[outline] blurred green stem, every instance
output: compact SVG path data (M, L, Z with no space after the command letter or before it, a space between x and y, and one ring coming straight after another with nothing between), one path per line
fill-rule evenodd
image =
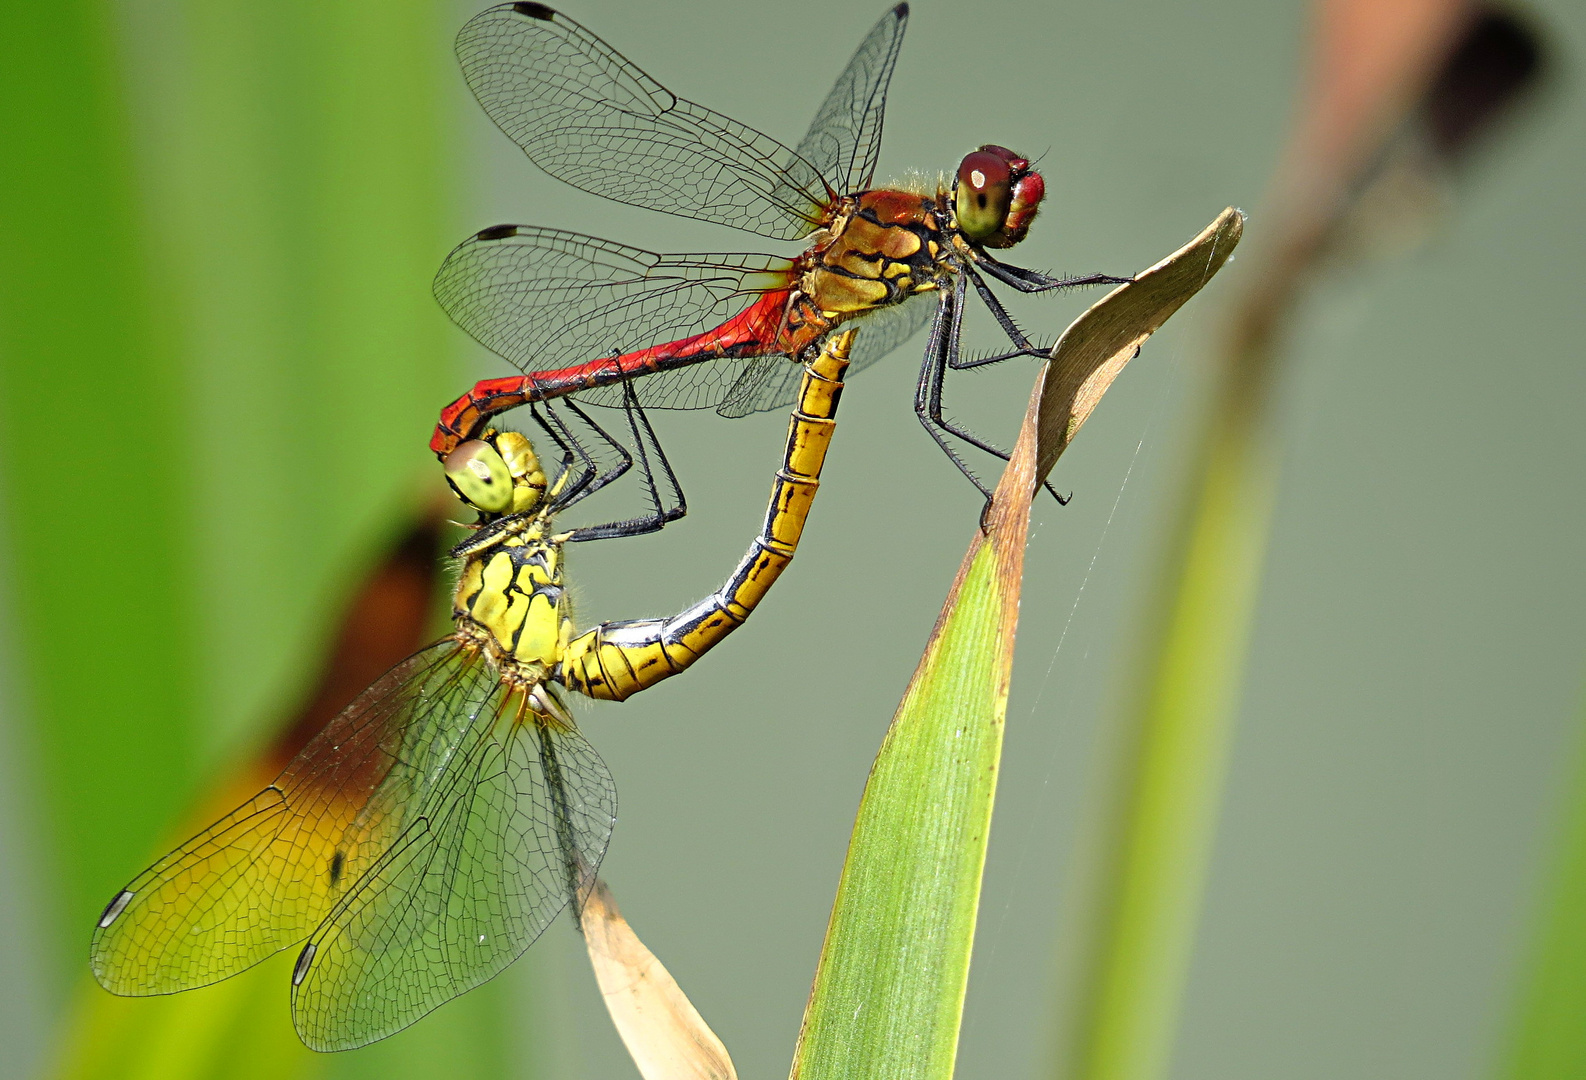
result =
M1515 1009L1509 1038L1494 1074L1506 1080L1569 1080L1586 1075L1586 723L1580 728L1573 772L1564 794L1557 844L1549 862L1549 878L1540 894L1530 949L1515 993Z
M1265 549L1277 468L1267 447L1265 416L1271 370L1263 332L1226 367L1188 498L1169 543L1172 556L1153 595L1161 599L1142 659L1130 669L1143 673L1138 693L1124 714L1105 780L1110 799L1087 843L1100 854L1087 880L1076 884L1082 895L1077 923L1063 927L1067 939L1089 944L1089 952L1075 957L1075 998L1063 1075L1088 1080L1139 1080L1166 1075L1215 829L1227 753Z
M1082 840L1063 943L1074 951L1064 975L1072 1000L1064 1015L1059 1075L1072 1080L1156 1080L1167 1075L1205 887L1279 471L1272 449L1272 416L1287 330L1318 267L1351 231L1373 236L1372 221L1351 218L1379 165L1400 138L1414 139L1414 112L1467 21L1466 9L1454 0L1435 0L1413 8L1350 0L1319 0L1312 44L1312 73L1288 151L1277 173L1262 250L1243 275L1243 287L1215 344L1211 408L1196 451L1143 634L1140 661L1129 668L1135 689L1116 727L1111 758L1102 764L1097 819Z
M181 362L170 331L174 305L151 281L151 245L139 219L141 195L109 4L69 0L61 4L0 4L0 247L0 478L4 491L8 592L14 603L15 669L25 707L18 750L41 802L33 819L43 827L36 848L50 901L43 909L53 971L82 972L85 932L104 904L109 881L122 877L182 804L188 785L197 692L197 659L185 475Z

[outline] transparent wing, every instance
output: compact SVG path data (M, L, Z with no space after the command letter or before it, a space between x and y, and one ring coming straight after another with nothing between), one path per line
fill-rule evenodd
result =
M909 12L907 3L897 5L879 20L859 46L818 111L814 121L797 148L797 154L828 179L839 194L851 194L870 189L879 154L888 85L902 42Z
M526 373L549 370L676 340L721 324L769 291L789 287L792 267L788 259L755 254L661 254L558 229L508 225L486 229L450 252L434 281L434 292L443 309L467 333Z
M787 409L796 401L804 367L779 353L746 360L739 368L736 381L728 390L717 409L720 415L735 418L758 412ZM931 294L918 294L901 303L879 309L843 324L842 329L858 328L848 371L850 377L896 350L931 321L937 304Z
M767 353L744 358L717 358L691 365L653 373L633 381L633 387L640 404L648 410L671 409L684 410L715 409L723 415L736 416L743 414L722 411L748 381L763 378L764 372L792 368L795 389L803 366L792 362L783 353ZM622 407L621 385L614 384L581 392L577 396L581 402L609 408Z
M910 340L931 322L938 306L935 293L918 293L901 303L877 310L865 316L858 325L861 329L854 342L848 373L850 377L891 354Z
M400 663L369 688L304 748L271 786L139 874L108 906L93 936L90 965L101 984L114 993L137 996L170 993L205 985L231 976L302 940L327 915L342 892L367 871L401 832L413 804L404 791L406 762L446 757L463 734L468 701L489 691L478 665L448 639Z
M728 386L717 407L718 414L730 418L739 418L756 412L778 410L788 407L796 400L803 373L803 365L784 353L754 358L739 366L732 384Z
M537 2L501 4L474 17L461 29L455 46L466 81L488 116L544 171L581 189L617 201L732 226L777 239L800 239L817 227L834 190L816 168L772 137L671 93L597 37L565 15Z
M490 979L522 954L580 889L592 882L610 839L616 807L614 783L599 756L577 732L525 707L522 694L482 676L465 693L470 720L454 754L442 757L411 746L416 756L391 778L393 783L414 784L417 810L380 859L345 894L305 946L294 972L293 1013L298 1032L308 1046L325 1051L359 1047L406 1027L445 1002Z

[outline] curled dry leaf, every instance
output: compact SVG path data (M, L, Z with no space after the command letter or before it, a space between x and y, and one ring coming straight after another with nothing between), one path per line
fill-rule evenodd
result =
M612 1020L644 1080L736 1080L736 1074L725 1047L706 1024L660 961L646 948L620 914L610 890L603 881L598 879L582 904L580 922L592 966Z
M1038 414L1039 447L1035 483L1039 486L1124 366L1137 354L1141 344L1217 273L1232 253L1242 235L1244 214L1229 207L1190 243L1106 295L1071 324L1053 348L1045 374Z

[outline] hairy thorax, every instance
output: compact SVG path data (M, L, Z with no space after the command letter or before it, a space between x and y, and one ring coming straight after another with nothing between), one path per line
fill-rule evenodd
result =
M840 200L830 226L813 237L798 280L798 293L787 318L787 352L795 356L833 327L857 315L902 302L919 293L938 289L943 279L944 199L882 188Z

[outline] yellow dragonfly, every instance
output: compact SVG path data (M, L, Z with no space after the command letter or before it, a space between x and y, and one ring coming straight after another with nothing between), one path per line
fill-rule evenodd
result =
M284 949L300 946L291 978L292 1017L303 1042L319 1051L350 1049L389 1036L502 971L532 944L556 915L591 887L614 826L617 795L609 771L575 725L562 694L618 701L682 671L745 621L795 553L832 434L853 332L835 335L805 369L764 527L724 586L678 615L575 629L562 579L565 544L651 531L682 512L682 496L673 480L671 507L660 496L649 455L671 476L642 412L630 398L628 414L656 512L650 516L557 533L553 517L627 468L601 475L565 420L536 411L535 419L563 452L562 467L551 482L526 437L492 429L456 448L444 461L448 482L479 517L473 533L452 551L461 562L450 634L390 669L310 741L269 786L143 871L110 900L94 929L90 965L101 986L121 996L159 995L194 989L231 977Z

